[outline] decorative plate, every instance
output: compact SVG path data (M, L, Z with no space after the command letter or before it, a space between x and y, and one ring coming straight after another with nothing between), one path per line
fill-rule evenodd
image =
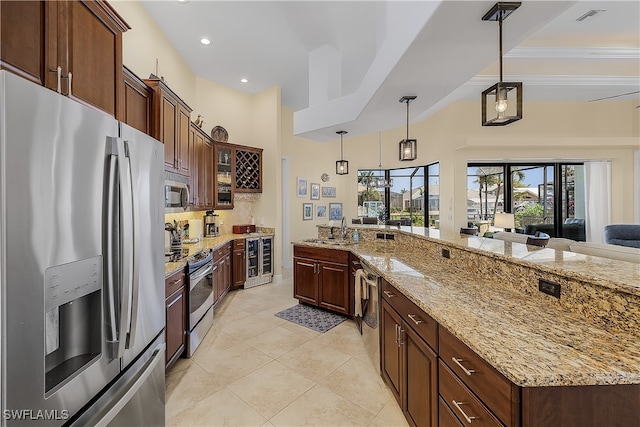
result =
M330 178L328 174L327 173L323 173L321 176L321 180L324 182L326 182L330 180Z
M212 139L216 142L219 142L224 143L228 141L228 134L226 130L226 129L221 126L216 126L212 128L211 135Z

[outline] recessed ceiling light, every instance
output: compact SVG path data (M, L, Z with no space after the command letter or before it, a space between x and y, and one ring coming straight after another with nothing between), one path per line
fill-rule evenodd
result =
M178 0L179 3L184 3L182 4L187 3L190 1L188 0Z
M206 46L206 45L210 45L211 43L211 41L207 38L201 38L200 43Z
M242 82L240 83L248 83L248 79L244 78L243 77L240 81Z

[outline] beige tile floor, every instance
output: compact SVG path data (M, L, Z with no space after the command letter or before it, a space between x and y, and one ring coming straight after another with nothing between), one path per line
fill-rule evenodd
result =
M166 375L166 421L168 426L407 426L402 413L391 393L378 374L365 351L361 337L354 323L348 320L324 334L318 333L274 316L274 314L297 303L292 297L292 276L290 270L284 270L282 281L249 289L231 292L216 310L214 324L193 358L179 360Z

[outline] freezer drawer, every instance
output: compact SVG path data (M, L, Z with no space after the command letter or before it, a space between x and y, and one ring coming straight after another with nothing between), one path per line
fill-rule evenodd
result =
M160 334L152 344L123 374L115 383L104 392L94 404L89 407L75 420L69 425L73 427L88 426L116 426L120 427L135 426L160 426L165 424L165 371L164 366L165 346L163 334Z

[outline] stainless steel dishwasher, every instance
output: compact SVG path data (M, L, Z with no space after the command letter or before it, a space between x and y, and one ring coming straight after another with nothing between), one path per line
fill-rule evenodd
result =
M362 267L368 287L368 299L362 302L363 311L362 322L362 335L366 351L379 373L381 368L380 355L380 338L381 332L380 328L381 304L381 277L363 262Z

